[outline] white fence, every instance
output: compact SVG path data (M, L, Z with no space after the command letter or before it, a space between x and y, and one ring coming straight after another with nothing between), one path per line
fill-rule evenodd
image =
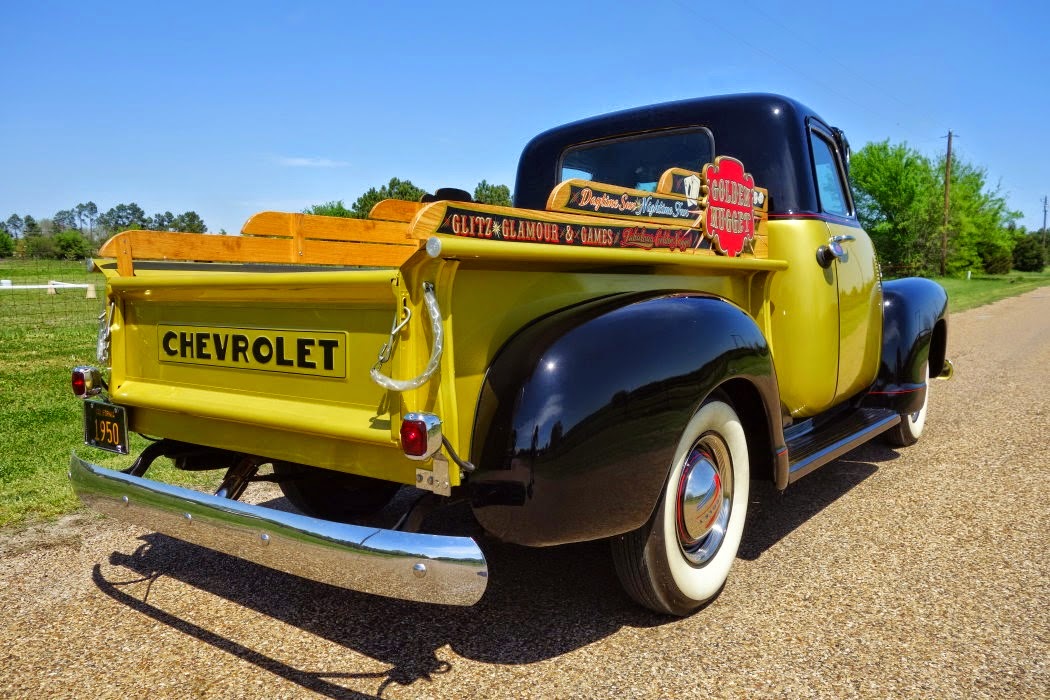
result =
M95 284L89 283L72 283L54 280L50 280L47 284L36 284L18 285L12 284L12 280L2 279L0 282L0 292L11 290L25 290L46 289L48 295L54 295L65 289L85 289L85 298L90 299L97 299L97 292Z

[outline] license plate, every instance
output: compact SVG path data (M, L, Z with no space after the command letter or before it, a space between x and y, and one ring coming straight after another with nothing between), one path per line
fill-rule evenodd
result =
M84 401L84 440L86 444L105 450L121 454L128 454L128 442L126 410L122 407L99 401Z

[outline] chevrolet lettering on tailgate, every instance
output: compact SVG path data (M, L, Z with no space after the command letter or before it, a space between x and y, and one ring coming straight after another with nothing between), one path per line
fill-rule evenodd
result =
M193 364L341 378L346 377L346 333L217 327L158 325L158 357L161 362Z

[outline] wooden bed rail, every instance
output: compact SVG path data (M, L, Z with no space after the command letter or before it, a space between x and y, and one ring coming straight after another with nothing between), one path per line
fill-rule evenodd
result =
M279 212L262 212L253 216L245 223L240 236L131 230L112 237L100 249L99 256L116 258L120 276L134 275L134 260L169 260L225 262L366 266L400 266L424 243L409 237L407 224L400 222L354 219Z

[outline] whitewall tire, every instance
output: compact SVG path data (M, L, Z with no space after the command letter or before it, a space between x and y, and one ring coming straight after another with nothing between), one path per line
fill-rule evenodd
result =
M724 585L741 542L749 493L749 463L745 434L738 415L727 401L717 398L704 403L688 423L677 446L662 497L651 520L638 530L616 538L612 542L617 573L628 594L641 604L657 612L673 615L688 615L717 597Z
M907 414L901 414L901 421L898 425L884 433L885 439L889 444L898 447L907 447L915 444L921 436L926 421L930 390L929 368L928 363L925 370L925 396L922 406L918 411Z

